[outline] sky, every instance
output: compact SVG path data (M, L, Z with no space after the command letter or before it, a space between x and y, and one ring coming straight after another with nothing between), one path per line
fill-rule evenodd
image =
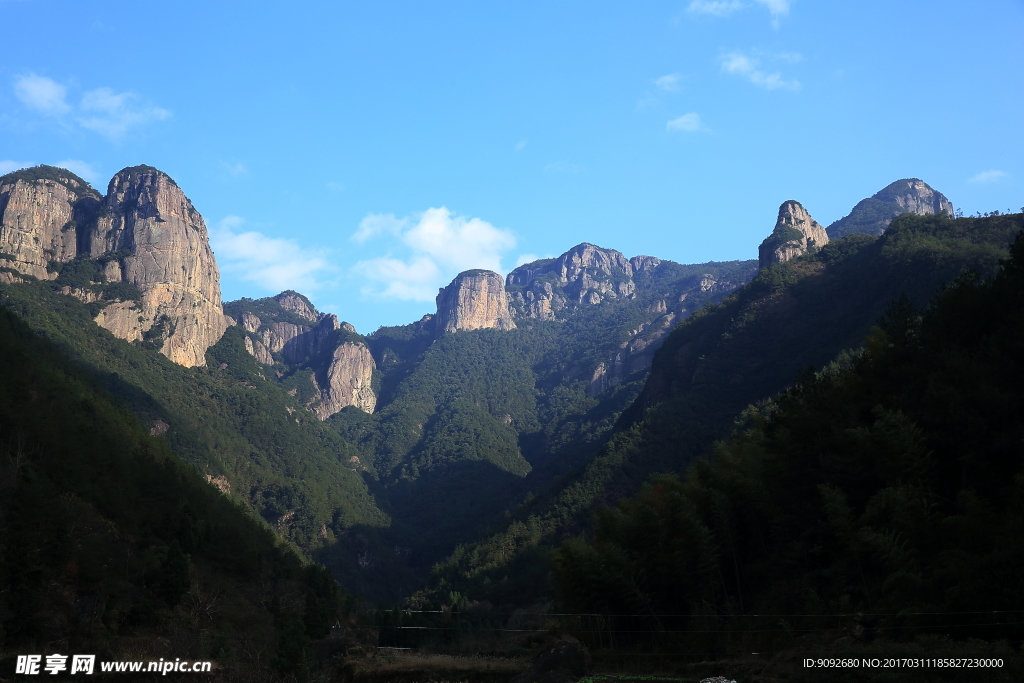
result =
M772 230L780 203L795 198L824 226L894 180L917 176L948 196L963 213L1022 210L1024 194L1024 0L861 2L762 0L436 2L198 2L152 3L76 0L0 0L5 39L0 74L0 173L42 163L70 168L103 192L114 172L144 163L170 174L205 219L220 269L224 299L257 298L293 288L365 333L433 313L436 292L462 270L479 267L506 273L520 263L560 254L581 242L688 263L756 258L758 245Z

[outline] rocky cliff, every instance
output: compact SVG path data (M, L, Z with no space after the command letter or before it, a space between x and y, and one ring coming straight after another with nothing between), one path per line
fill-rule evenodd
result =
M376 406L376 396L372 388L373 372L376 368L374 360L365 344L359 342L345 341L334 347L329 363L318 381L320 392L320 402L312 407L313 411L321 420L325 420L347 406L355 406L368 413L373 413Z
M764 268L771 265L784 262L803 254L814 248L820 248L829 242L829 237L825 229L815 221L799 202L790 200L783 203L780 207L775 227L770 236L763 241L759 248L759 267Z
M276 366L279 377L288 377L305 370L309 385L303 387L303 399L308 408L323 421L348 406L355 406L371 414L376 408L376 395L372 387L376 364L363 339L349 323L340 321L335 315L319 313L307 298L293 291L287 291L275 296L257 300L245 299L227 304L227 309L237 317L238 323L245 331L245 349L263 365Z
M187 366L205 365L205 350L219 340L227 326L221 304L219 274L203 219L174 181L164 173L151 167L139 166L121 170L111 181L88 238L88 252L94 259L109 254L117 256L105 262L104 275L108 282L125 282L137 287L142 295L139 300L114 303L101 310L95 321L117 336L129 340L147 340L174 362Z
M508 274L506 281L513 309L518 316L548 320L564 319L566 310L589 304L598 304L607 299L635 298L634 265L619 252L583 242L556 259L545 259L522 265ZM653 257L639 256L637 264L649 269L656 268L661 261Z
M944 213L954 216L954 208L950 201L942 194L920 179L911 178L898 180L885 187L874 195L859 202L847 216L831 224L827 229L830 239L836 239L854 233L881 235L895 217L904 213L915 213L921 215Z
M516 327L509 309L509 302L501 276L494 272L485 270L470 270L459 274L447 287L441 289L436 299L437 311L435 319L437 336L457 331L495 328L503 330L510 330Z
M0 178L0 220L3 224L0 249L13 257L7 260L16 271L40 278L68 282L59 290L91 303L101 303L95 321L122 339L139 342L158 350L174 362L187 366L204 365L206 350L220 339L227 325L221 306L218 269L209 242L205 222L182 191L167 174L146 165L123 169L110 182L107 195L101 199L84 181L68 171L47 166L27 169Z
M54 265L74 260L78 253L78 226L90 221L101 196L81 178L65 170L47 166L39 166L0 177L0 260L0 265L40 279L53 279L58 276Z

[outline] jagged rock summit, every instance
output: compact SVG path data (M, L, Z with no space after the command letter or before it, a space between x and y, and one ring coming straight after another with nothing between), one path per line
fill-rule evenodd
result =
M943 194L916 177L893 182L872 196L859 202L847 216L832 223L827 229L829 237L834 240L854 233L864 233L874 235L881 235L895 217L904 213L912 213L923 215L943 213L954 216L954 207Z
M63 169L41 166L2 176L0 185L0 252L11 255L9 269L25 275L68 283L61 290L99 308L95 321L121 339L140 342L161 352L172 361L189 367L205 364L205 351L220 339L227 325L221 305L218 270L203 219L170 176L148 165L125 168L110 181L106 197L101 198L84 180Z
M763 268L790 260L815 248L820 248L829 242L829 237L825 229L815 221L799 202L789 199L781 205L774 231L759 245L759 267Z
M547 320L560 320L570 310L586 304L594 305L609 299L633 299L637 293L633 275L643 270L652 271L660 265L660 259L648 256L638 256L628 260L621 252L582 242L557 258L543 259L522 265L510 272L506 279L511 304L517 316Z
M355 406L370 414L375 411L377 398L372 386L376 364L365 342L352 325L341 321L333 314L320 313L305 296L289 290L272 297L257 300L245 299L229 303L228 308L244 331L245 349L263 365L281 367L281 374L305 371L308 377L303 393L305 405L322 421L348 406Z
M39 166L0 176L0 258L4 266L20 273L44 280L55 279L58 273L50 268L51 262L63 263L74 259L78 253L78 223L88 223L102 197L85 181L73 173L52 166ZM12 281L12 273L8 272L8 281Z
M490 329L510 330L516 327L509 309L509 303L502 277L496 272L485 270L471 270L460 273L447 287L440 289L436 299L437 313L434 319L436 333L438 337L448 333L465 330Z

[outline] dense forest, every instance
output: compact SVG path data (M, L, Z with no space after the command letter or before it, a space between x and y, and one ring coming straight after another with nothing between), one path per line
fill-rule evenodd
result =
M0 356L4 381L0 383L0 594L0 639L7 652L52 652L55 643L66 651L93 652L102 660L177 658L216 659L237 680L260 680L307 666L308 641L325 636L331 624L354 605L324 568L307 562L266 524L257 523L245 508L232 501L176 456L164 438L153 437L128 408L103 388L102 383L37 335L11 311L0 308ZM14 671L12 656L3 660L3 671Z
M716 444L711 459L694 462L681 478L671 473L652 478L638 495L598 513L592 536L563 543L556 556L555 591L564 610L636 617L608 619L607 628L623 642L651 643L649 631L658 631L660 647L723 652L822 646L841 638L863 642L879 640L932 642L932 649L946 648L936 635L961 640L1021 642L1024 611L1024 506L1024 396L1019 381L1024 372L1024 231L998 274L987 281L970 271L955 279L921 312L904 295L890 304L860 350L843 356L820 371L800 374L790 389L745 411L729 436Z
M539 491L515 510L504 528L478 541L461 545L449 558L435 566L430 584L413 598L414 605L442 599L454 590L472 600L520 606L534 602L542 605L550 590L544 565L557 545L591 526L591 516L602 506L636 491L653 473L683 472L695 459L708 456L715 441L723 437L746 407L780 393L810 366L822 367L858 347L889 303L905 293L913 304L922 308L941 286L968 271L994 276L1009 244L1024 225L1022 214L956 219L940 216L902 215L881 238L857 234L831 243L821 250L762 271L752 282L717 304L707 306L680 324L659 350L641 396L619 418L618 433L589 460L546 489Z

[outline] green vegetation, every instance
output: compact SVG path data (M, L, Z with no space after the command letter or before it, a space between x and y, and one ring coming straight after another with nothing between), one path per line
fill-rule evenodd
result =
M379 525L388 523L349 460L357 451L303 408L274 381L265 379L262 367L244 349L244 330L233 326L208 353L209 367L183 368L154 353L114 337L93 323L88 307L74 299L54 293L48 282L0 286L0 302L16 311L29 324L102 382L104 387L125 402L144 424L162 423L171 426L163 437L179 457L209 476L226 476L235 500L251 506L285 538L308 551L328 543L355 524ZM154 336L151 347L161 343Z
M590 459L579 464L515 510L500 530L462 547L434 568L429 588L417 595L415 605L456 590L472 599L519 606L544 598L546 571L537 567L560 541L590 527L590 518L599 505L635 491L654 472L682 472L725 434L745 407L785 390L796 374L810 366L824 367L844 349L857 348L888 302L905 292L919 306L942 285L969 269L987 275L995 272L1009 242L1024 225L1022 215L952 220L944 216L904 216L897 219L883 238L856 235L830 243L820 251L765 270L749 284L719 303L705 307L681 323L659 350L642 395L619 417L619 432Z
M37 185L40 181L47 180L56 182L64 186L78 198L87 197L85 196L99 198L99 193L86 181L70 171L66 169L45 165L39 165L19 170L0 176L0 185L9 184L21 181Z
M267 667L279 634L296 621L314 638L324 637L328 624L354 605L322 567L306 565L267 525L255 522L244 506L224 495L176 457L165 439L150 436L134 415L102 386L102 382L68 359L7 309L0 308L0 512L0 628L5 653L50 650L57 641L74 651L96 652L101 659L158 658L170 647L176 656L192 659L214 659L236 671L240 681ZM13 657L0 654L5 671L13 671Z
M1024 232L1019 233L999 274L984 282L972 271L959 276L920 313L906 295L889 304L861 352L847 355L818 373L805 372L779 398L748 409L727 438L716 445L713 460L693 462L682 481L671 475L654 476L638 495L598 514L592 539L568 541L557 553L556 592L564 610L638 616L609 619L607 626L621 643L714 653L816 648L839 642L850 649L875 639L918 643L915 655L951 649L946 637L965 642L974 653L992 650L984 641L1020 641L1024 599L1024 549L1018 541L1024 529L1024 470L1019 459L1024 438L1024 394L1021 389L1024 328ZM1023 225L1020 216L968 221L934 218L901 219L894 240L918 232L915 251L938 257L951 234L980 236Z

